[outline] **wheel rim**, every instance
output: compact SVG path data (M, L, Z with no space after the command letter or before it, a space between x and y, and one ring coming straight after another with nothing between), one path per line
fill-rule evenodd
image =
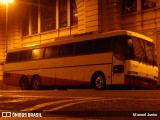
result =
M26 90L28 88L28 84L27 80L22 80L21 84L21 88L22 90Z
M38 90L40 87L40 82L37 78L35 81L34 79L33 85L33 89Z
M100 89L101 88L103 87L104 81L102 76L98 76L95 81L95 83L96 87Z
M26 89L26 83L24 82L21 83L21 88L24 89Z

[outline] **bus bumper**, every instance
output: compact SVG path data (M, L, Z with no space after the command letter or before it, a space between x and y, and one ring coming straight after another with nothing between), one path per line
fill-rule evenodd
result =
M151 89L156 89L157 87L157 81L155 80L140 78L139 78L128 76L130 77L126 77L124 81L124 82L126 85L130 85L134 87L146 88Z

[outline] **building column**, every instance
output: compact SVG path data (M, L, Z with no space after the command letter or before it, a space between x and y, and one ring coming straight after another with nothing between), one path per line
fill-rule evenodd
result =
M120 4L121 3L120 0L108 0L106 4L108 5L106 5L107 7L107 13L109 14L105 14L109 17L108 18L106 21L108 24L108 31L121 29L121 12L120 7L121 9ZM103 12L105 12L104 10Z
M68 8L67 15L67 26L69 26L70 28L71 24L71 17L70 19L71 14L69 13L71 13L70 4L70 0L67 0L67 10Z
M38 0L38 35L41 31L41 14L39 13L41 13L40 0Z
M85 31L85 10L84 3L85 5L84 0L76 0L76 4L78 13L78 33L84 33Z
M56 0L56 28L58 31L59 27L59 0Z
M76 0L77 9L78 13L78 33L82 33L96 31L101 31L101 28L99 20L100 20L99 11L99 0Z

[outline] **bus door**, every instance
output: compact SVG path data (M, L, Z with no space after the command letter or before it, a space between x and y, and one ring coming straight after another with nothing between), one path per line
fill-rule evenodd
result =
M125 40L121 38L122 39L116 39L113 44L114 44L113 46L113 50L112 65L112 84L124 84L124 63L126 62L124 62L126 51L126 44Z
M124 84L124 62L117 59L117 58L113 56L112 72L112 84Z

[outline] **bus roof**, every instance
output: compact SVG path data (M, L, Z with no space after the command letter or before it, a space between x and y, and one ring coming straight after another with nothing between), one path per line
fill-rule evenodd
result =
M141 38L150 42L152 42L154 41L150 38L146 36L136 32L125 30L116 30L114 31L102 33L103 34L106 36L110 36L123 35L127 35L136 37Z
M32 46L29 46L21 48L13 49L7 51L10 52L23 50L30 49L34 49L36 48L48 46L61 44L65 43L76 42L80 41L89 40L95 38L95 39L98 38L108 37L120 35L127 35L136 37L141 38L147 41L152 42L154 41L150 38L146 36L139 33L134 32L126 30L115 30L115 31L100 33L96 33L90 32L88 33L78 34L71 36L62 37L54 39L55 40L51 43L44 44Z

